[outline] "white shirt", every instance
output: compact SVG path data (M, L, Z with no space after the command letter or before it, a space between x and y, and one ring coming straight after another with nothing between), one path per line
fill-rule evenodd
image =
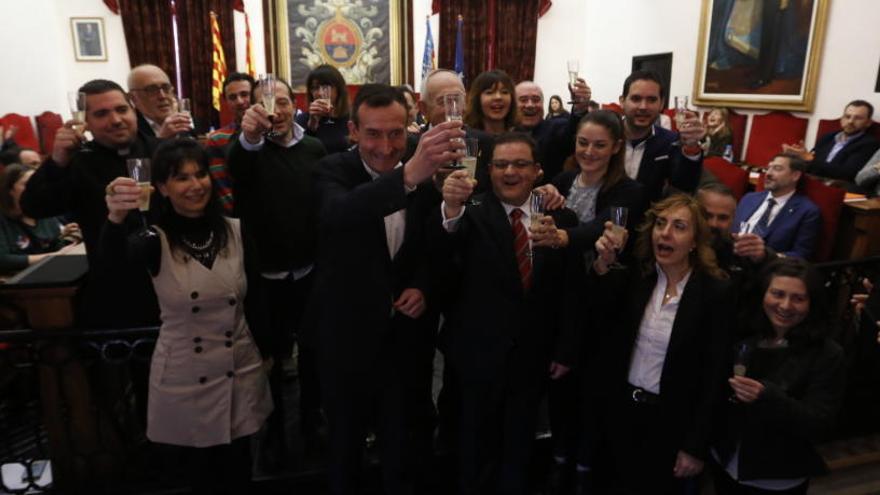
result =
M159 133L161 128L161 124L160 124L146 116L147 115L142 114L145 120L151 128L156 136L159 136Z
M793 189L790 193L777 197L772 196L772 193L769 193L762 203L748 220L749 230L750 231L756 226L766 210L768 205L768 199L772 197L776 203L773 207L767 224L768 228L783 209L788 200L797 192ZM739 226L734 227L739 229Z
M289 271L267 272L261 272L261 277L272 280L281 280L291 276L295 280L300 280L311 272L314 265L311 264L305 267ZM284 144L278 144L284 147L290 148L300 142L305 134L304 129L294 122L293 127L293 132L291 140ZM248 151L259 151L265 144L265 137L261 136L260 140L256 143L252 144L246 140L243 132L239 134L239 141L243 148Z
M650 135L634 147L631 139L625 139L625 171L628 177L635 180L638 175L647 143L655 134L655 129L652 124ZM682 152L683 156L692 161L696 161L700 159L701 154L692 155L688 155ZM655 158L663 158L663 156L659 156Z
M404 240L406 223L405 220L406 209L404 208L384 217L386 240L391 259L394 259ZM380 174L371 168L366 162L362 160L363 166L372 179L375 180L380 177ZM409 188L404 185L405 190L407 194L415 190L415 188ZM402 162L398 162L394 169L404 166Z
M658 275L657 283L645 309L632 355L628 378L630 384L655 394L660 394L660 383L671 333L681 296L693 270L688 272L676 286L677 295L671 298L664 304L664 300L667 284L667 277L658 264L656 268Z
M502 202L501 203L505 211L509 223L511 222L510 213L516 208L520 209L523 213L520 220L528 235L529 232L531 215L531 200L532 196L531 193L522 205L512 205ZM446 218L445 207L445 200L441 205L441 209L442 225L447 232L456 232L460 220L463 216L466 208L463 204L460 214L452 218ZM529 234L529 248L531 251L531 237Z
M740 484L766 490L785 491L796 487L807 481L807 478L785 479L761 479L746 481L738 480L738 460L740 452L740 445L738 442L736 450L732 456L725 469L729 476ZM720 457L714 448L710 452L717 462L721 462Z

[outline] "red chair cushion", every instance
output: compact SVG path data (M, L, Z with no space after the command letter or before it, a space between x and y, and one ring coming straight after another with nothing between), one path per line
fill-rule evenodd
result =
M734 155L734 160L737 161L742 159L742 152L745 139L745 133L748 116L737 113L733 110L729 111L728 122L732 135L732 143Z
M57 130L63 126L63 120L60 114L48 111L46 111L35 117L38 132L40 139L41 145L40 149L42 153L46 155L51 154L53 148L55 137Z
M703 163L704 167L708 170L721 182L731 189L738 201L747 191L749 184L749 176L748 172L732 164L721 157L713 156L704 158Z
M623 110L621 106L617 103L612 102L610 103L602 104L600 109L615 111L613 112L620 114L618 115L623 115Z
M765 115L757 115L753 117L751 130L749 134L749 142L744 161L753 166L765 167L774 155L782 151L782 144L796 144L805 138L808 119L796 117L787 112L775 111Z
M667 108L662 111L662 113L670 118L671 122L671 130L676 131L677 131L677 124L675 120L676 109L672 108Z
M4 128L4 132L7 127L11 125L17 127L17 131L13 138L16 143L22 148L29 148L35 150L41 149L32 123L29 117L14 113L10 113L3 116L0 121Z
M831 132L837 132L841 130L840 121L839 119L823 119L819 121L814 143L819 141L822 136Z

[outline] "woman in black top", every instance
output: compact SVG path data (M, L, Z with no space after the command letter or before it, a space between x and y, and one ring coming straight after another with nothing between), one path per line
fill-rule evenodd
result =
M345 80L341 73L333 66L325 64L317 67L310 72L306 79L307 96L309 107L307 112L297 114L295 121L306 130L306 134L317 138L323 143L328 153L333 153L347 150L351 145L349 140L348 125L350 110L349 97ZM330 86L330 97L329 102L321 97L320 86Z
M737 344L733 353L733 375L728 381L733 395L725 403L712 453L716 462L715 485L717 494L807 494L808 478L826 470L825 464L815 449L815 443L826 437L832 429L845 386L844 356L841 348L828 337L827 295L823 293L820 277L808 263L800 259L786 258L773 263L765 270L760 293L762 298L752 321L747 323L756 334Z
M17 164L7 166L0 182L0 207L2 211L0 218L0 272L10 272L20 270L46 257L61 253L68 246L74 245L82 240L78 225L74 223L62 225L58 217L36 219L23 215L19 200L34 169Z
M568 117L569 113L565 108L561 99L559 95L552 95L549 100L547 113L544 120L548 120L557 117Z

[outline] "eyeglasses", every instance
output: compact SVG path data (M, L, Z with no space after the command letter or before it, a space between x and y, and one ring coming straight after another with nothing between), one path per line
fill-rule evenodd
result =
M508 160L492 160L491 165L495 168L499 170L503 170L507 169L511 165L516 169L521 170L531 166L535 164L535 161L523 160L516 160L512 161Z
M168 83L160 84L151 85L141 88L132 88L131 91L141 91L146 93L151 96L155 96L162 92L169 94L173 93L174 89L174 86Z

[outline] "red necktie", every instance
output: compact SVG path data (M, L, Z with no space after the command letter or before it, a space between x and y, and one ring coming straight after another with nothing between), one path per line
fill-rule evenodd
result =
M523 213L520 209L516 208L510 212L512 230L514 239L514 248L521 280L524 289L528 290L531 284L532 266L529 247L528 236L521 220Z

